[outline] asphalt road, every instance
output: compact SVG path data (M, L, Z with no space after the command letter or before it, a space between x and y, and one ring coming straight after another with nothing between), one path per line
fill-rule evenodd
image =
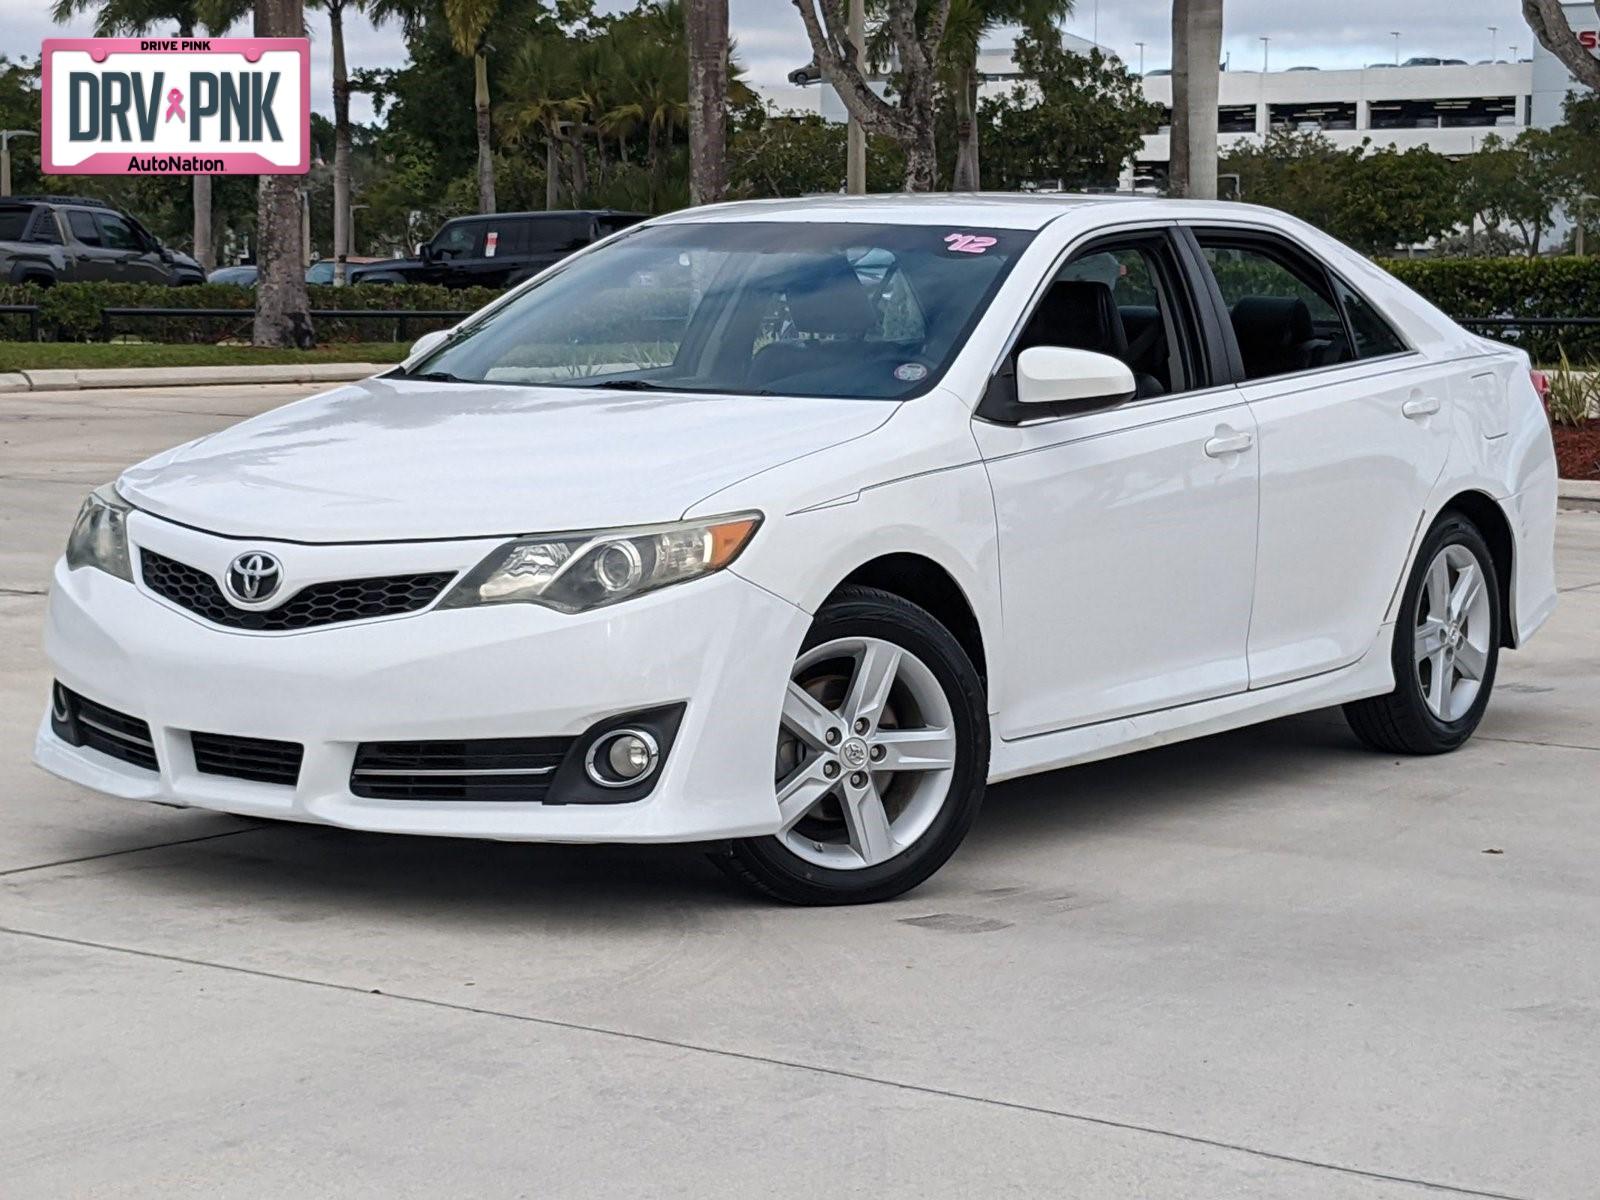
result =
M31 1197L1085 1197L1594 1197L1600 1156L1600 514L1564 514L1560 528L1561 608L1533 647L1505 658L1489 719L1471 744L1448 758L1402 761L1360 750L1334 712L1323 713L996 787L969 843L928 886L887 906L819 912L770 907L725 882L691 849L522 846L350 834L102 799L41 774L26 762L50 676L37 645L48 572L82 494L126 463L306 391L243 387L4 397L0 418L0 1196Z

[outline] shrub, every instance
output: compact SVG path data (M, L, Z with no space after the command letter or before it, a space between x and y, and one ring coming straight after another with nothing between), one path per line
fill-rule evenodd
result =
M1379 264L1453 318L1492 317L1591 317L1600 315L1600 257L1524 258L1390 259ZM1483 328L1485 336L1522 347L1538 362L1555 363L1565 347L1582 358L1600 357L1600 329L1523 328Z
M1583 424L1590 415L1600 410L1600 372L1574 370L1564 349L1556 369L1548 375L1547 406L1552 424L1576 427Z
M46 289L33 284L0 285L0 304L39 304L43 336L63 341L98 341L103 307L140 307L237 310L237 317L119 317L112 335L162 343L203 344L250 338L255 295L254 290L219 283L175 288L157 284L101 282L60 284ZM312 309L442 310L475 311L502 293L489 288L452 289L427 285L370 285L342 288L320 285L307 288ZM412 318L387 320L315 319L318 342L410 340L429 330L446 327L459 318Z

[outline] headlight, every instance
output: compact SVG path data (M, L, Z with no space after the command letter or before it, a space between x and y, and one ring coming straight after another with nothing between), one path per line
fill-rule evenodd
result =
M503 603L535 603L570 614L615 603L653 590L715 572L730 564L746 545L761 521L760 513L746 513L712 519L638 528L521 538L498 548L462 579L440 603L441 609Z
M84 500L68 540L65 555L69 570L90 565L131 583L132 575L124 518L133 509L117 495L112 484L106 484L96 489Z

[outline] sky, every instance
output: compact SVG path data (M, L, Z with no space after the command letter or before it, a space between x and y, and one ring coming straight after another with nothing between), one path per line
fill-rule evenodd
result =
M1295 66L1350 67L1394 59L1398 31L1400 58L1421 55L1479 60L1531 54L1533 37L1521 19L1518 0L1225 0L1224 52L1233 69L1261 69L1264 36L1272 70ZM1142 52L1145 70L1166 67L1170 61L1170 0L1077 0L1075 13L1064 25L1068 31L1101 42L1137 70ZM756 85L782 84L788 72L811 56L800 20L790 0L730 0L730 25L747 78ZM92 16L59 27L49 20L48 6L37 0L0 0L0 28L6 29L6 53L33 56L46 36L92 36ZM374 29L362 16L346 19L347 52L352 67L400 66L406 50L397 29ZM327 115L331 109L326 17L311 10L313 107ZM370 103L359 95L353 102L353 115L359 122L371 119ZM602 9L632 8L631 0L601 0Z

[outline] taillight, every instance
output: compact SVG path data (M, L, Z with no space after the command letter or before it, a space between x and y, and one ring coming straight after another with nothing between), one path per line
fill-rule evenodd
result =
M1542 370L1530 369L1530 380L1542 404L1548 404L1551 386L1548 374Z

